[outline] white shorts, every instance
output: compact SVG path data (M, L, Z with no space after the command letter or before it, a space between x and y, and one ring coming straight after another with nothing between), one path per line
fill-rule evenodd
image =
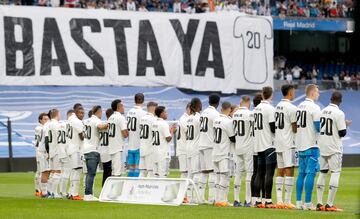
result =
M114 154L110 154L112 169L112 175L115 176L120 176L123 172L123 159L122 152L120 151Z
M320 156L319 160L320 162L320 170L329 170L332 172L340 172L342 168L342 154L338 153L328 156Z
M101 146L99 150L100 154L100 159L101 163L105 163L111 161L110 155L109 154L109 150L107 146Z
M247 172L253 172L253 153L245 153L247 154L235 155L234 154L235 158L235 172L238 173L246 171Z
M71 169L71 163L69 157L65 157L67 158L61 158L60 161L61 166L62 170L69 169Z
M199 173L200 171L200 162L199 155L194 155L196 156L188 157L187 160L187 165L188 173Z
M277 167L281 169L283 168L287 168L296 166L297 161L296 160L296 150L295 148L291 148L283 152L277 152Z
M49 159L50 170L56 171L60 171L61 169L61 165L60 160L58 155L55 155L55 156Z
M230 165L229 159L225 158L226 159L223 159L219 161L215 161L213 162L214 168L214 172L217 173L228 173L230 172L229 163Z
M80 152L76 152L74 153L69 155L70 165L71 168L74 169L82 168L83 166L83 161L82 163Z
M164 158L164 159L154 162L153 167L154 174L155 174L160 177L166 177L168 174L169 169L169 165L170 159L168 158Z
M179 169L180 172L187 172L187 156L184 154L180 155L178 155Z
M144 156L140 156L139 169L142 170L153 170L153 165L154 163L153 158L153 154L151 154Z
M207 148L209 149L200 150L200 155L199 153L200 161L200 167L201 171L205 171L212 170L214 169L212 159L212 153L213 149L211 148Z
M43 172L50 171L49 160L47 158L47 154L40 154L38 158L39 159L38 163L39 161L39 166L40 172Z

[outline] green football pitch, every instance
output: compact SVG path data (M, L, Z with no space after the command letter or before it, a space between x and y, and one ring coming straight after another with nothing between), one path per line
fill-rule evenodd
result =
M182 206L178 207L122 204L76 201L64 200L42 199L34 196L33 173L0 173L0 219L15 218L25 219L34 218L38 219L43 218L51 219L58 218L84 218L88 219L93 218L194 218L268 218L288 218L286 219L299 218L303 219L312 218L360 218L360 168L344 168L340 180L340 184L335 201L336 206L343 209L343 212L320 212L291 210L269 209L241 208L236 208L232 207L222 208L204 205L198 206ZM95 194L99 195L101 188L100 174L96 178ZM171 177L178 177L179 173L175 171L171 173ZM233 198L232 186L231 186L229 198L231 202ZM315 205L316 200L316 192L314 188L313 199ZM293 204L295 201L295 190L293 193ZM324 201L327 198L326 191Z

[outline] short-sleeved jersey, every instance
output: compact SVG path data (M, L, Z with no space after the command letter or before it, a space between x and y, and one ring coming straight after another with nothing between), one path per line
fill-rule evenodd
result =
M161 118L157 118L152 124L152 128L153 136L152 141L153 139L153 143L155 154L156 160L159 160L163 158L167 158L170 156L169 153L169 144L166 140L167 137L171 137L169 126L169 125L166 121Z
M67 122L60 122L60 127L59 131L57 135L58 146L59 148L59 158L66 158L67 156L68 145L67 128Z
M232 122L233 120L233 127L235 134L236 138L235 149L235 154L239 155L247 153L250 151L252 152L254 149L253 150L254 144L253 131L254 121L254 116L253 114L248 108L244 107L240 107L233 115Z
M199 112L188 116L186 126L187 133L186 131L187 147L187 155L188 157L192 157L198 155L199 153L199 147L200 127L200 116Z
M39 143L38 151L42 153L47 153L45 145L45 139L48 135L48 131L50 120L48 121L43 125L42 132L42 137Z
M35 130L35 140L34 145L37 150L40 145L43 135L43 125L39 123L36 127Z
M109 127L108 127L109 147L109 154L114 154L120 151L124 151L125 140L122 134L122 131L127 129L127 123L125 117L119 112L114 112L110 117L108 120Z
M261 152L266 150L270 148L274 148L273 143L274 134L271 131L269 123L275 122L275 108L267 101L263 100L254 110L254 137L255 152Z
M254 132L255 140L254 138L255 148L255 152L259 152L264 151L270 148L274 148L273 143L274 136L270 128L270 123L275 122L275 109L268 101L264 100L254 109Z
M315 104L313 100L307 98L298 106L297 113L297 132L295 136L295 144L299 152L300 151L304 151L312 147L318 147L316 144L317 138L317 134L316 129L313 122L320 121L320 111L321 113L320 107L316 104Z
M126 117L127 121L127 128L129 132L128 143L128 150L136 150L140 148L140 121L143 116L146 115L146 111L145 111L139 106L134 106L128 113Z
M186 155L187 151L187 142L186 138L187 124L187 120L189 116L187 113L184 113L180 118L178 124L177 131L177 135L176 154L179 155Z
M204 110L201 114L200 119L200 129L199 146L199 150L205 150L203 149L213 148L214 142L214 138L213 121L219 116L219 112L212 106L210 106Z
M231 118L225 115L221 114L214 121L213 127L214 129L214 146L212 154L214 163L223 159L228 159L230 158L231 146L231 142L229 138L235 136L235 133L233 127Z
M153 146L152 125L157 119L152 113L148 113L140 119L140 155L142 156L146 156L152 153L153 153L154 149Z
M77 153L81 151L83 146L83 142L80 138L79 134L84 132L84 125L82 121L78 119L74 112L69 118L68 121L68 127L69 129L68 134L69 142L68 149L68 153L69 155L75 153Z
M318 140L318 144L320 149L320 154L323 156L329 156L336 153L343 153L342 143L341 139L338 133L342 130L346 130L345 116L344 111L340 110L338 106L334 104L330 104L325 108L321 111L320 120L320 135Z
M234 27L234 37L239 38L239 45L235 48L241 48L241 52L237 58L239 62L243 63L243 76L246 81L250 83L259 84L266 82L271 75L272 67L271 69L272 56L269 52L272 47L272 40L273 36L272 23L267 19L263 17L245 16L240 16L235 20ZM237 80L232 81L236 82Z
M52 158L57 155L59 155L60 149L60 144L59 146L60 141L58 140L58 136L60 136L61 131L60 122L54 119L51 119L49 125L48 130L49 148L49 157Z
M295 138L295 134L292 129L292 123L296 123L297 119L296 118L297 107L290 102L290 101L286 99L282 99L278 104L275 109L276 109L275 114L275 127L276 127L274 144L276 148L276 152L283 152L289 149L290 148L295 148L294 142Z
M108 162L112 159L110 159L109 150L109 136L108 129L102 129L104 130L99 130L100 138L100 148L99 146L100 159L102 163ZM109 121L104 121L101 123L106 123Z
M86 123L84 121L85 125L85 135L83 152L84 154L92 152L98 152L98 150L100 146L100 133L98 127L98 125L102 124L102 122L96 115L92 115L92 117L88 119Z

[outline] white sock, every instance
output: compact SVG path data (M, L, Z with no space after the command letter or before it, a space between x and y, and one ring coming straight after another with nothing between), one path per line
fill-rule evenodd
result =
M61 173L54 173L53 176L53 192L54 194L58 194L58 188L60 181L61 177Z
M71 191L70 191L72 196L78 196L79 194L80 181L81 175L81 169L72 169L71 176L70 175L71 185Z
M340 175L340 172L335 172L337 173L332 173L331 176L329 184L329 191L327 203L328 205L333 206L335 197L338 187Z
M148 170L147 173L147 177L149 178L154 177L153 172L153 170Z
M188 178L187 177L187 173L186 172L181 172L180 177L182 179Z
M208 196L208 200L210 203L215 201L215 194L216 190L215 188L216 174L212 172L212 173L209 174L208 183L209 191L207 192L209 192Z
M199 193L199 185L200 177L200 173L194 173L193 175L193 179L195 186L195 187ZM194 188L193 192L193 196L196 195L195 190ZM196 197L199 198L201 197ZM197 202L197 199L196 200Z
M241 180L243 172L237 171L236 175L235 173L234 184L234 201L236 201L240 202L240 196L241 184Z
M285 183L284 181L285 187L285 204L290 204L291 202L292 189L294 184L294 177L290 177L286 176L285 179Z
M276 189L277 199L277 203L283 203L283 198L282 200L283 192L283 187L284 181L284 177L278 176L276 178Z
M50 173L47 184L47 189L49 193L50 191L50 195L51 194L55 193L53 191L53 182L52 184L53 178L53 173Z
M245 190L246 188L245 195L246 193L245 197L246 203L251 203L251 184L252 172L248 172L246 176L245 183Z
M40 183L41 191L42 195L44 195L44 196L48 194L47 187L47 183Z
M140 172L139 177L146 177L147 173L146 174L147 171L143 169L141 169Z
M203 202L205 199L205 193L206 185L209 174L207 173L202 173L200 174L199 187L199 192L200 200Z
M326 175L328 174L320 172L317 182L316 189L317 187L317 203L323 204L323 196L325 188L325 183Z
M220 182L219 186L220 190L220 202L227 202L228 200L228 190L230 179L230 177L226 174L220 174Z
M193 185L189 185L188 189L187 190L187 197L189 202L193 201L192 200L193 195L192 197L192 195ZM192 179L193 175L194 174L188 173L188 178L191 179Z
M40 182L41 184L41 173L38 171L36 171L34 179L35 189L36 191L40 191L41 189Z
M220 174L216 174L215 179L215 202L220 202L221 200L220 201L221 196L220 187Z
M67 193L67 187L71 171L71 169L63 169L61 175L60 183L59 188L60 192L62 195L66 195Z

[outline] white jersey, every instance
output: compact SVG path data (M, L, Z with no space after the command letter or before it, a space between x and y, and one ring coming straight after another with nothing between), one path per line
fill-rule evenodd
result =
M313 100L307 98L298 106L297 115L297 132L295 136L295 144L297 147L298 151L304 151L312 147L319 147L316 145L317 137L317 133L314 124L314 122L319 122L320 120L320 111L321 113L320 107L316 104L315 104Z
M231 146L231 142L229 138L235 136L235 133L233 127L231 118L225 115L221 114L220 115L220 116L215 119L213 127L214 127L214 146L212 154L213 160L215 162L217 162L223 159L228 159L230 158Z
M187 156L189 157L193 157L199 154L199 147L200 127L200 114L198 113L194 113L196 114L189 115L186 125L187 125L186 131L187 130L186 134L187 138Z
M346 130L345 116L344 111L340 110L338 106L334 104L330 104L325 108L321 111L320 120L320 125L321 125L319 138L318 143L320 150L320 154L323 156L329 156L336 153L343 153L342 142L338 132L342 130Z
M109 136L108 129L104 129L106 130L99 130L100 138L100 146L99 151L100 155L100 159L102 163L109 162L111 160L109 152ZM107 121L103 122L101 123L106 123Z
M270 53L273 49L269 50L272 46L273 31L272 27L272 23L268 20L260 16L242 16L236 19L234 25L234 37L239 39L238 43L233 46L240 51L241 51L239 57L236 57L237 61L243 63L242 68L243 71L238 75L243 77L239 77L232 81L232 83L237 83L240 79L249 82L247 83L261 84L265 83L269 77L272 77L272 68L273 57ZM253 74L259 72L262 74ZM256 64L254 64L254 60L256 60Z
M109 154L114 154L116 153L124 150L125 140L122 134L122 131L127 129L127 123L125 117L119 112L115 111L110 117L108 120L109 128L108 126L109 146Z
M140 119L140 156L146 156L152 154L154 150L152 143L153 143L152 134L152 125L157 119L152 113L148 113Z
M92 116L87 122L85 125L85 135L83 152L84 154L92 152L99 152L100 142L100 133L98 128L99 127L97 126L102 124L102 122L96 115L92 115Z
M146 115L146 111L145 111L139 106L134 106L128 113L126 117L127 121L127 128L129 132L128 146L128 150L136 150L140 148L140 121L143 116Z
M83 146L83 142L80 138L79 134L84 132L84 125L82 121L78 119L74 112L69 118L68 121L68 129L69 127L68 137L70 141L69 140L68 150L68 154L70 155L74 153L77 153L81 151Z
M49 125L48 129L48 133L49 151L49 157L52 158L57 155L59 155L60 150L59 146L60 148L61 139L58 137L61 137L61 129L59 121L58 121L55 119L51 119Z
M35 130L35 140L34 145L36 149L37 151L40 144L43 137L43 125L39 123L36 127Z
M161 118L157 118L157 120L156 121L152 123L153 140L153 144L155 153L155 160L160 160L164 158L169 158L169 148L170 144L166 140L167 137L171 137L169 126L169 125L166 121Z
M252 111L245 107L240 107L233 115L233 127L236 137L235 150L235 154L237 155L241 155L249 152L249 151L253 152L254 139L253 136L254 116Z
M69 155L67 155L68 145L67 128L67 122L60 122L60 127L57 138L59 150L59 158L65 158Z
M210 106L204 110L201 114L200 119L200 129L199 146L199 150L205 150L203 149L213 148L214 142L214 136L213 123L215 119L219 116L219 112L212 106Z
M276 128L274 144L276 148L276 152L282 152L286 151L291 148L295 148L294 142L295 138L295 134L292 129L292 123L296 123L297 119L296 118L297 107L290 102L290 101L286 99L282 99L278 104L276 107L275 118L275 124Z
M187 113L185 113L180 117L177 129L177 137L176 152L177 156L182 155L186 155L187 151L187 142L186 138L187 124L187 120L189 116Z
M274 136L272 132L271 131L269 123L275 122L275 108L267 101L263 100L254 110L254 133L255 139L254 143L255 147L255 152L261 152L274 147L273 144L273 140Z
M48 135L48 129L50 121L51 120L47 121L43 126L42 131L42 137L39 143L38 152L43 153L47 153L45 146L45 139Z

